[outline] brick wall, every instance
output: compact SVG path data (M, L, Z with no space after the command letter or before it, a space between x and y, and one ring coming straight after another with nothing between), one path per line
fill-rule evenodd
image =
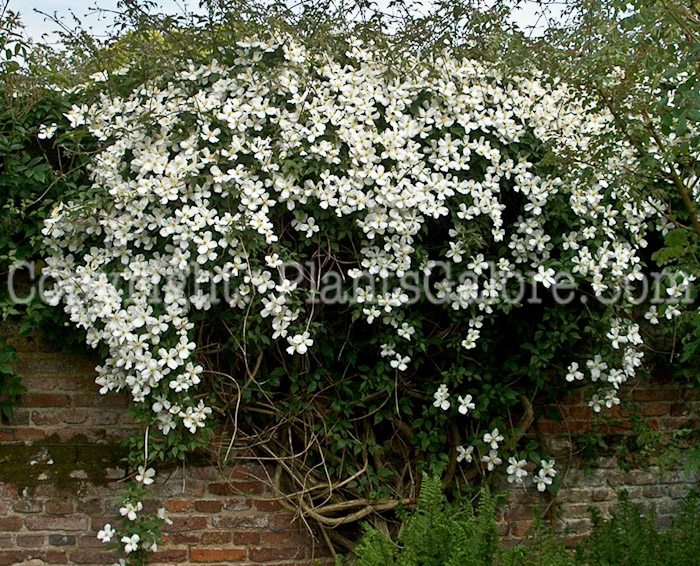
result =
M577 439L594 430L595 415L589 406L587 392L580 388L572 393L549 411L558 413L556 418L541 417L534 426L533 438L542 444L557 459L557 467L562 478L562 487L554 500L547 494L541 494L529 484L527 489L500 484L503 489L509 489L509 507L503 511L502 534L513 543L520 540L531 528L535 511L545 514L554 524L556 532L571 543L592 530L591 509L595 508L605 518L617 506L619 493L626 490L632 503L657 515L661 524L666 524L679 508L681 501L690 490L700 487L699 478L685 473L679 466L672 469L658 467L653 456L645 457L634 451L614 457L609 454L583 459ZM632 385L620 391L621 405L606 412L610 417L608 424L597 428L609 445L608 453L635 437L631 416L644 415L649 428L665 438L676 428L697 430L700 424L700 391L680 387L668 379L658 378L654 380L638 380ZM620 459L627 463L621 468Z
M0 424L0 565L15 564L35 565L60 564L98 565L114 563L114 558L95 537L98 530L117 515L116 502L125 473L118 443L135 429L125 414L126 400L116 395L100 396L94 383L94 362L85 357L68 356L18 337L14 328L7 326L1 329L19 351L19 371L27 390L11 424ZM241 464L222 470L209 466L192 467L161 475L155 491L158 501L149 502L151 508L163 503L174 519L154 564L265 564L269 566L331 564L326 550L293 515L271 499L264 469L256 465ZM560 532L574 538L590 530L589 507L593 505L605 514L614 506L618 492L627 488L632 500L667 516L677 508L679 500L698 482L677 470L661 473L654 467L623 472L612 457L601 457L585 470L574 452L573 436L591 428L591 414L581 393L576 392L562 406L563 421L545 419L538 424L539 438L557 457L564 484L555 501L531 488L511 488L509 505L503 510L502 532L508 541L519 540L530 528L535 506L548 513ZM660 429L682 426L698 427L698 397L666 383L649 383L624 392L628 398L634 399ZM630 433L625 413L617 411L620 422L609 432L622 435Z
M96 537L98 530L119 515L117 501L122 488L120 481L126 476L121 461L124 452L118 443L135 430L125 411L127 400L117 395L100 396L93 381L95 362L87 358L60 354L30 340L19 339L13 329L6 326L1 331L18 350L20 361L18 371L27 390L11 423L0 425L0 565L19 564L31 565L66 564L89 565L112 564L116 559ZM264 564L268 566L330 564L327 551L292 514L284 510L271 497L263 468L246 463L222 471L212 466L173 470L159 478L154 491L158 500L146 505L146 509L164 505L173 521L153 564Z

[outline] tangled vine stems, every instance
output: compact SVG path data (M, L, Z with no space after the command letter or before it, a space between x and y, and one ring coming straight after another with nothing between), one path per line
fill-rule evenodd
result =
M395 510L414 508L421 485L420 460L411 448L413 433L409 425L397 415L391 422L392 428L384 434L397 453L376 453L363 448L359 454L344 452L342 458L351 463L349 468L357 471L342 476L329 470L329 463L339 458L328 446L329 424L336 417L323 411L327 401L322 392L315 396L304 413L294 418L266 403L241 406L241 398L245 390L251 386L262 365L262 355L258 354L254 363L254 370L243 385L236 384L236 393L222 394L217 410L227 414L233 429L230 442L221 442L219 463L223 474L234 450L236 459L248 459L262 463L266 476L261 479L271 486L274 499L291 512L314 533L320 532L333 555L351 551L356 543L359 522L369 522L376 528L388 533L397 522ZM367 498L361 481L375 470L391 470L390 498ZM520 395L521 417L506 445L508 451L514 450L519 441L528 434L535 419L532 403L526 395ZM443 482L444 488L451 488L458 469L456 446L461 443L459 432L453 426L450 435L450 451ZM377 443L369 414L362 418L355 441L357 446L369 446ZM264 412L270 419L266 426L248 428L245 424L239 425L239 411ZM469 485L487 472L477 466L460 472L458 484ZM227 380L235 383L235 379L227 374ZM318 429L325 429L323 434L318 434Z

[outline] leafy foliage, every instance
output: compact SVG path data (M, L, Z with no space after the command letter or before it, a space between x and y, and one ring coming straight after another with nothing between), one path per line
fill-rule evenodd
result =
M473 566L492 565L500 554L495 513L499 498L482 491L477 512L470 509L457 509L448 505L442 492L442 482L440 477L424 475L416 512L406 519L398 539L398 545L394 545L384 534L369 528L355 550L358 566L392 565L401 566L415 565L436 566Z
M16 352L14 348L7 344L5 339L0 339L0 421L13 419L13 408L16 404L20 396L25 390L18 377L15 372L15 365L17 362Z
M579 563L594 565L603 564L613 566L654 566L668 564L683 566L690 566L697 563L697 558L700 552L700 538L698 534L700 511L698 494L691 495L684 503L681 510L667 530L661 531L656 527L657 517L651 513L644 514L638 509L631 505L627 495L623 494L620 498L620 507L609 520L602 520L597 513L593 513L594 525L592 534L584 540L578 549Z
M592 532L578 543L576 550L567 550L562 542L555 539L543 522L539 521L525 543L509 549L502 548L499 541L496 509L499 499L482 491L478 511L460 509L447 503L441 492L439 478L424 476L418 508L408 517L396 543L378 530L366 526L365 534L355 549L358 566L517 566L663 566L670 564L681 566L695 566L700 552L700 500L697 494L690 494L668 528L659 530L655 514L645 514L630 504L628 496L623 493L618 510L613 513L610 519L604 520L594 511Z
M698 155L700 151L700 87L696 71L700 57L700 12L697 2L684 0L658 1L651 0L601 2L584 0L568 3L570 18L565 25L553 23L536 46L536 50L563 79L580 86L614 115L618 132L628 140L634 155L634 162L626 173L635 183L640 195L651 196L665 208L658 236L651 241L650 256L657 264L668 269L678 269L695 276L700 273L700 223L698 215ZM697 386L697 352L700 345L700 335L697 308L689 308L672 324L664 325L656 335L656 347L663 352L656 362L665 365L677 376ZM688 296L696 303L696 290ZM667 307L659 307L659 315L666 313ZM662 296L669 287L661 285Z
M71 95L64 86L72 80L69 68L57 69L53 58L26 40L17 14L9 10L7 2L0 2L0 91L0 255L0 275L8 282L0 288L0 312L4 318L22 315L22 331L40 330L50 338L60 336L55 342L66 347L80 343L83 339L78 332L65 332L65 318L61 313L47 307L37 292L42 266L40 260L46 252L41 231L44 221L55 204L74 193L87 194L90 190L86 171L81 167L95 147L92 141L79 133L65 132L67 121L63 114L70 108Z

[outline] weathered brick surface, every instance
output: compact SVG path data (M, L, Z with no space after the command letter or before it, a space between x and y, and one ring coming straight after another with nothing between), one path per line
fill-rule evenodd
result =
M27 390L11 423L0 423L0 565L28 564L93 566L114 564L115 558L95 536L107 521L114 523L118 512L116 503L126 472L120 461L123 454L118 442L137 429L124 410L128 405L126 399L117 395L101 396L94 382L94 363L87 358L60 354L30 339L22 339L5 325L0 331L18 349L20 361L18 371ZM259 465L237 465L223 472L214 467L189 468L184 475L181 469L160 476L154 490L159 501L147 502L147 510L163 504L169 512L174 524L164 529L164 540L151 562L162 566L177 564L268 564L272 561L310 566L318 556L324 566L331 563L326 557L310 551L320 546L305 530L285 518L286 524L280 531L275 515L279 510L278 503L258 501L258 497L270 497L265 472ZM267 538L272 524L276 525L274 538Z
M526 489L516 487L504 515L508 526L507 537L514 541L525 535L531 527L535 510L556 518L556 531L572 543L591 529L591 508L595 508L606 518L617 505L618 495L623 491L627 492L633 504L657 513L661 523L666 522L679 507L680 501L690 489L698 487L698 477L689 476L679 469L661 470L651 462L645 462L643 467L624 472L614 457L599 457L596 461L583 463L572 456L575 436L594 430L594 413L587 403L585 392L579 390L574 392L558 406L561 416L559 420L544 418L537 423L538 438L557 459L562 486L554 501L546 494L539 494L530 483ZM668 383L638 382L633 386L620 391L622 405L611 411L612 424L598 430L609 435L623 437L634 433L630 418L633 413L626 405L650 418L650 426L663 434L668 434L675 428L697 428L700 404L695 393Z
M12 422L0 424L0 566L26 564L95 566L114 563L115 558L96 537L97 532L119 514L116 504L125 474L118 442L135 431L135 426L126 413L127 400L117 395L100 396L94 381L94 362L84 357L62 355L31 339L20 339L14 329L4 326L0 330L18 350L21 364L18 370L28 390ZM146 503L149 510L164 504L173 520L152 563L161 566L180 564L304 566L332 564L321 542L315 539L271 495L265 470L258 465L245 463L222 471L214 467L192 467L160 475L155 487L156 501ZM511 489L508 506L502 510L501 534L511 543L526 535L532 525L535 507L556 518L556 530L572 542L591 529L589 508L594 505L604 516L614 509L620 490L628 490L631 500L657 512L663 520L671 515L686 492L698 482L677 470L661 472L655 467L621 471L613 457L600 457L585 474L579 462L569 457L572 451L571 438L592 428L592 415L583 391L574 391L561 406L562 420L544 419L538 425L538 431L556 457L563 485L555 501L531 487ZM700 395L665 384L649 383L622 392L624 399L633 402L652 419L661 432L676 426L697 426ZM618 407L610 434L631 434L630 414Z

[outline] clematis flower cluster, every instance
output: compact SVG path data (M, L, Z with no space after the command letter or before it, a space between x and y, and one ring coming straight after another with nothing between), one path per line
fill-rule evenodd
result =
M173 521L169 518L165 508L159 508L155 514L146 512L141 498L151 495L145 487L154 483L155 469L140 466L135 477L135 481L128 485L118 513L122 517L120 526L115 527L110 523L105 524L97 533L97 537L102 543L109 544L119 549L127 558L134 553L147 551L153 553L158 551L158 542L161 537L161 526L166 525L172 525Z
M510 305L504 292L510 280L520 277L550 289L562 265L595 296L621 289L640 275L639 249L646 246L646 229L659 215L660 204L631 197L631 189L617 182L616 168L623 167L630 153L623 151L600 171L573 164L565 171L542 165L538 156L546 151L556 156L587 153L591 139L612 129L612 115L593 111L565 85L540 76L506 77L489 65L445 55L427 62L411 61L405 72L393 73L372 49L352 40L342 58L309 51L288 38L274 40L254 38L221 51L217 58L150 80L123 97L105 89L94 104L75 104L66 115L73 128L84 129L103 145L90 167L94 196L56 206L42 231L52 251L45 270L56 281L50 300L63 303L73 323L86 331L88 345L106 345L110 355L97 370L101 393L124 390L153 413L153 420L165 435L180 427L193 433L203 428L212 409L197 395L205 368L198 360L194 317L222 303L267 323L269 339L290 356L308 356L320 341L310 325L314 305L304 299L307 289L286 277L283 265L339 224L361 242L345 272L357 286L350 302L358 317L390 334L378 353L395 372L411 372L420 331L405 317L412 298L397 282L410 271L430 272L439 261L448 267L434 289L444 308L468 321L457 347L472 351L482 338L484 317ZM639 327L627 320L614 319L608 337L612 346L609 355L572 361L562 383L588 379L599 389L594 407L615 403L615 392L641 364ZM501 463L496 450L502 437L497 429L483 439L493 449L482 458L490 470ZM426 246L436 225L449 236L445 248ZM452 405L443 384L435 392L435 406L447 411ZM457 411L464 416L475 407L472 395L458 396ZM379 280L390 282L386 291L361 283ZM112 79L106 71L93 80L101 84ZM551 218L568 227L563 237ZM461 458L472 460L465 447Z

